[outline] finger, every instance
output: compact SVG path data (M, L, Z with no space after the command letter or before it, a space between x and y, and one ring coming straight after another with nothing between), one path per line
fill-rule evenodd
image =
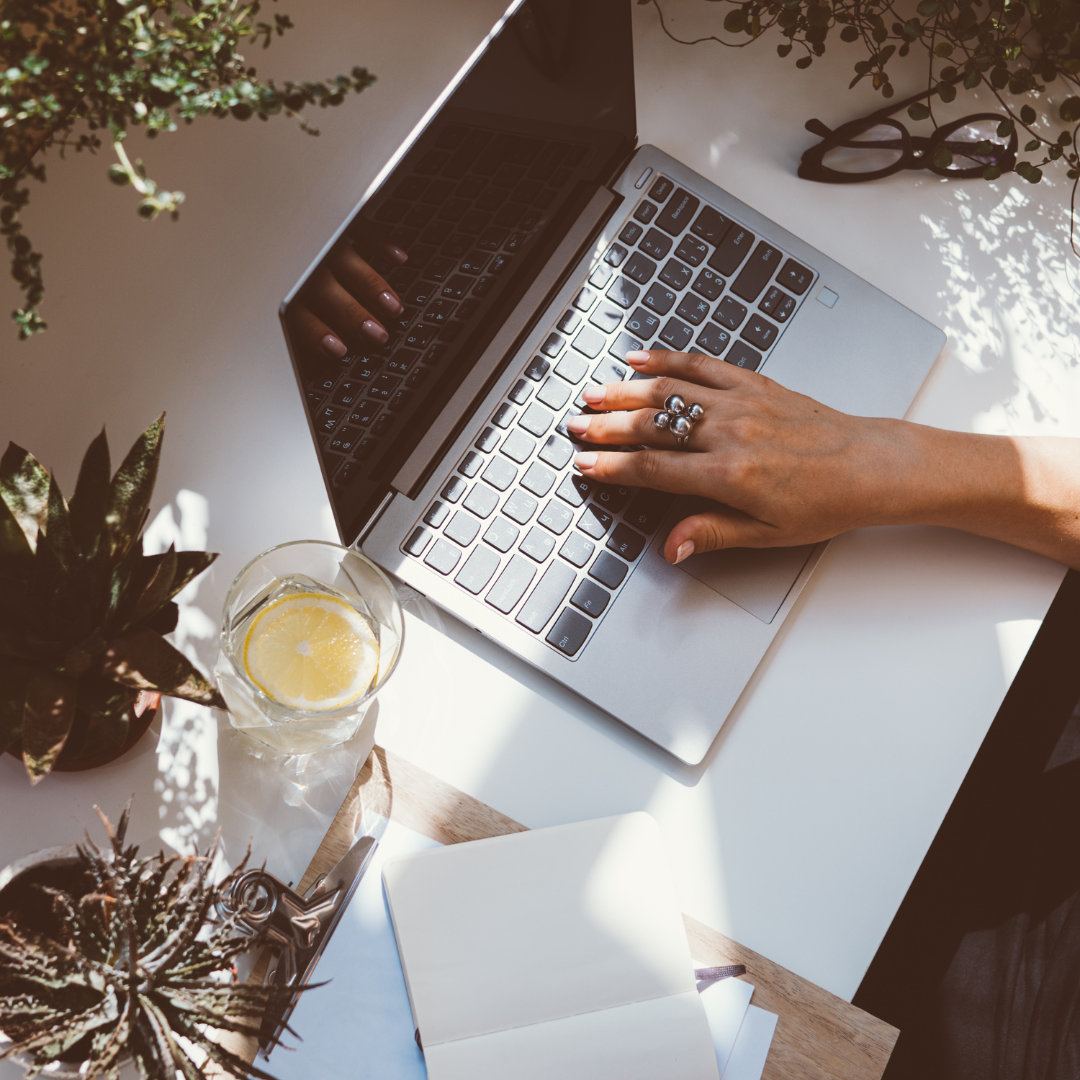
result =
M626 354L627 363L637 371L649 375L676 379L719 390L728 390L747 385L765 377L703 354L654 350L650 351L633 351ZM640 383L647 380L636 380Z
M716 392L688 382L667 377L662 377L654 379L626 381L602 385L592 384L583 390L583 399L590 409L608 411L628 411L641 409L662 410L668 397L675 394L682 396L688 405L697 401L707 408L720 403L722 399Z
M732 508L697 514L682 520L672 529L664 545L664 556L669 562L676 564L695 554L735 547L759 548L781 545L784 541L776 527Z
M702 455L684 453L670 450L647 449L634 452L580 452L575 457L575 465L584 476L606 483L634 487L646 487L678 494L705 494L702 487L709 482L709 477L701 467Z
M369 264L347 243L339 243L332 251L328 261L333 275L346 291L378 317L393 318L401 314L403 307L400 297L377 271Z
M341 338L351 347L360 349L385 343L389 336L383 322L341 285L328 269L321 267L313 277L304 294L304 302L331 330L337 336Z
M642 409L629 412L619 412L595 414L583 414L569 418L566 427L578 440L594 444L629 445L643 444L664 449L674 449L677 444L676 438L669 430L657 428L653 418L657 415L654 409Z
M287 317L298 356L322 356L332 360L341 360L348 352L348 348L340 338L331 331L329 327L301 302L290 305Z

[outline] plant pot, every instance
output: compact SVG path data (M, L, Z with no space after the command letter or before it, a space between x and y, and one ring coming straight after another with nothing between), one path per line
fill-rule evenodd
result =
M64 845L41 850L16 861L0 871L0 919L8 919L23 928L46 934L56 933L56 926L50 907L34 886L40 884L60 887L74 895L92 891L93 881L85 871L76 845ZM47 1074L51 1080L78 1080L85 1075L83 1052L77 1043L62 1060L60 1069L50 1068ZM10 1060L25 1068L33 1064L28 1056L16 1055ZM7 1040L0 1028L0 1050Z
M120 758L138 742L149 729L159 712L161 694L141 690L136 705L136 719L130 724L127 736L123 743L103 749L93 746L87 730L88 721L84 714L77 712L70 736L53 767L53 772L71 772L84 771L102 766ZM7 751L13 757L22 758L21 740L17 740Z

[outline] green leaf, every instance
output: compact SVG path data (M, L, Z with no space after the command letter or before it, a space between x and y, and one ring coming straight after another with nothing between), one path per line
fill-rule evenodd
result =
M1007 67L994 67L991 72L990 77L991 86L995 89L999 90L1005 87L1009 81L1010 75Z
M723 24L726 31L736 34L745 32L747 26L746 13L740 8L731 10L726 16Z
M70 574L76 568L78 557L73 541L68 509L55 479L50 477L50 482L46 514L46 520L42 535L60 564Z
M153 557L156 564L152 575L139 596L130 616L125 620L128 626L136 625L153 614L175 594L172 587L176 576L178 562L175 549L171 546L163 555Z
M159 635L143 627L133 633L115 639L109 643L104 657L103 673L117 682L139 689L156 690L168 695L219 708L225 708L224 702L219 693L188 659Z
M943 5L937 0L921 0L916 9L918 14L926 18L932 18L942 11Z
M22 530L32 550L36 545L38 532L44 525L47 507L50 478L48 473L33 456L12 442L0 460L0 495Z
M1002 138L1009 138L1014 132L1015 128L1014 121L1010 118L1005 118L997 125L996 134Z
M19 739L21 734L26 691L30 676L30 671L26 664L17 661L0 659L0 755Z
M860 36L858 29L853 26L845 26L840 33L841 40L848 43L853 42L858 40Z
M149 506L157 474L164 424L164 412L136 441L113 478L109 491L106 506L104 537L109 555L124 554L130 550L141 531L149 511Z
M174 597L188 584L212 564L218 557L218 553L197 551L186 551L176 553L177 563L177 570L170 597Z
M1028 126L1036 122L1037 115L1033 107L1026 104L1021 107L1020 114L1022 122Z
M969 90L974 89L979 86L982 80L982 76L976 68L967 72L963 81L964 87Z
M77 691L75 681L54 673L40 670L32 673L28 683L24 707L21 737L24 763L32 785L36 785L50 771L61 751L68 736L75 713Z
M923 103L913 103L907 110L910 118L915 121L920 121L928 118L931 114L929 107Z
M84 555L92 556L98 547L103 529L110 483L110 454L104 429L90 444L83 459L75 489L69 508L73 538Z
M997 165L988 165L984 170L982 175L984 179L989 181L998 179L1002 174L1002 170Z
M142 622L142 626L163 635L171 633L176 627L178 623L179 609L177 603L169 601L151 616Z
M812 63L813 58L809 54L796 60L796 67L800 69L807 69Z
M933 164L940 169L947 169L953 162L953 156L946 146L939 146L933 156Z
M33 551L24 532L4 501L0 498L0 579L18 566L25 572L30 566L33 555Z
M1062 120L1068 123L1073 123L1080 120L1080 97L1072 96L1065 99L1060 106L1059 113Z
M955 99L957 92L955 86L950 83L938 83L938 94L941 100L946 103L950 103Z
M1024 145L1024 152L1033 152L1039 149L1041 142L1037 139L1033 139Z

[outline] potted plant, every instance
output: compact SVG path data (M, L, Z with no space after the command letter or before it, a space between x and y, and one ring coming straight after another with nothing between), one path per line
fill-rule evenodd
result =
M0 871L0 1059L13 1058L35 1075L48 1067L48 1076L118 1077L121 1064L131 1059L148 1080L204 1080L209 1061L236 1077L271 1077L211 1037L211 1033L233 1032L256 1036L262 1014L289 994L273 986L238 982L235 959L264 942L238 929L239 910L223 917L217 905L244 869L243 863L216 886L209 879L216 848L200 856L139 858L137 847L124 847L130 804L115 830L98 809L110 842L103 851L88 836L82 845L48 849Z
M161 189L148 176L141 161L130 161L122 143L129 127L142 126L151 138L201 116L266 119L280 112L296 117L306 105L340 105L349 91L360 92L375 80L363 67L330 79L284 83L261 80L238 50L245 39L264 47L293 26L288 16L276 13L272 23L257 21L261 3L237 0L0 0L0 231L12 256L11 271L24 295L24 304L12 314L22 340L46 328L37 309L44 295L40 256L24 232L19 215L30 199L26 180L45 181L45 169L35 154L50 147L95 152L107 139L119 160L108 172L114 183L132 185L140 197L136 211L147 220L165 212L175 219L184 194ZM317 135L312 126L302 122L302 129Z
M220 694L184 655L163 639L177 624L178 608L172 598L217 558L215 553L170 550L161 555L144 555L141 538L157 473L164 425L164 413L140 436L115 474L111 476L109 449L104 431L92 442L84 458L70 506L48 472L30 453L11 443L0 461L0 750L21 755L32 783L37 783L54 768L85 768L119 756L145 732L153 715L154 695L165 694L224 709Z

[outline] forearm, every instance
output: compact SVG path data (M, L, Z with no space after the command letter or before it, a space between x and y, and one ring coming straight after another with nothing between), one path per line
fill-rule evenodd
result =
M1080 568L1080 439L1049 437L1018 438L953 432L898 421L886 435L897 449L884 491L879 516L880 523L903 521L946 526L997 539L1042 554L1073 568Z

